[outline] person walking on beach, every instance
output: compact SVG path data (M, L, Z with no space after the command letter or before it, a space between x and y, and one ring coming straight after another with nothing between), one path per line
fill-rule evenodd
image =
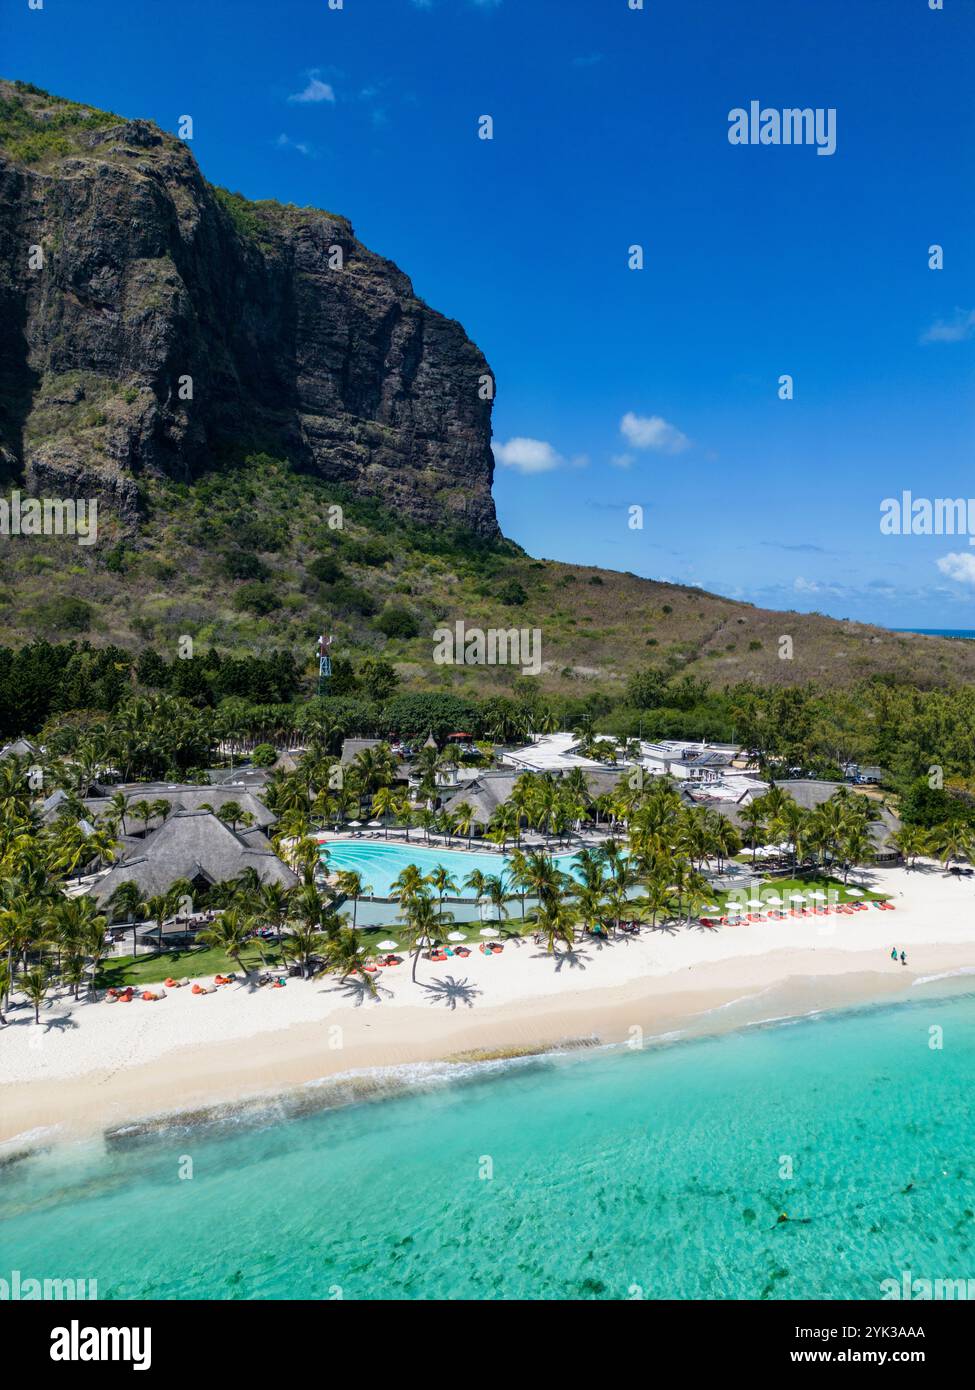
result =
M902 950L900 954L900 960L902 965L906 966L907 962L906 957L906 953Z
M893 947L891 953L891 957L892 961L896 962L898 958L897 947Z

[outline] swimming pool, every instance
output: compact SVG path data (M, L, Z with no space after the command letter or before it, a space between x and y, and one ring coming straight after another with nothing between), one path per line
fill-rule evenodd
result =
M463 880L477 869L486 876L498 875L510 868L509 858L500 854L467 851L381 841L340 840L327 842L322 847L328 852L328 868L330 872L346 870L358 872L371 895L389 898L392 884L406 866L413 863L425 877L442 864L458 884L458 895L473 897L472 890L463 890ZM552 856L556 866L565 873L573 872L575 853Z

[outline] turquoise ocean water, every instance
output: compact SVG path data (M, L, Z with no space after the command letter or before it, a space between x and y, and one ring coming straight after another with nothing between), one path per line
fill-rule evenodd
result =
M975 999L969 978L915 989L910 1002L746 1029L726 1036L643 1049L601 1050L473 1068L462 1083L440 1084L421 1069L395 1098L292 1115L278 1107L208 1128L173 1128L121 1144L62 1147L0 1169L0 1246L4 1276L98 1278L100 1298L585 1298L879 1298L884 1278L975 1278L975 1129L970 1102L975 1046ZM192 1180L177 1176L187 1157L193 1160ZM943 1047L931 1048L932 1026L942 1029Z

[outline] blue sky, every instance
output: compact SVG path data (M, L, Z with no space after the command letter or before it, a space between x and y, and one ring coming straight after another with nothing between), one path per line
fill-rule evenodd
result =
M975 8L970 0L945 0L941 12L920 0L650 0L637 12L624 0L346 0L337 12L324 0L218 0L182 6L167 0L46 0L41 12L7 0L0 15L0 71L174 130L181 114L194 116L194 152L208 178L249 195L317 205L348 215L362 241L401 264L425 300L463 323L496 371L497 506L504 530L533 553L689 583L772 607L815 610L897 626L975 627L975 549L965 537L882 536L879 504L887 496L974 497L973 440L975 59ZM836 108L836 153L825 157L809 146L730 145L728 112L755 99L765 108ZM627 269L627 249L644 246L645 269ZM928 269L929 245L944 246L944 270ZM494 140L477 139L478 117L493 116ZM778 378L793 375L795 399L779 400ZM630 506L645 507L643 530L629 529Z

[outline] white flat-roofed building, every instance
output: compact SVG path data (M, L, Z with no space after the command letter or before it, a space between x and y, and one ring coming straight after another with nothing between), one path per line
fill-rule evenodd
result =
M566 732L541 735L527 746L514 749L502 749L497 752L498 761L503 765L516 768L520 771L563 773L575 768L586 770L598 770L607 768L607 763L581 755L578 751L580 740L573 734Z

